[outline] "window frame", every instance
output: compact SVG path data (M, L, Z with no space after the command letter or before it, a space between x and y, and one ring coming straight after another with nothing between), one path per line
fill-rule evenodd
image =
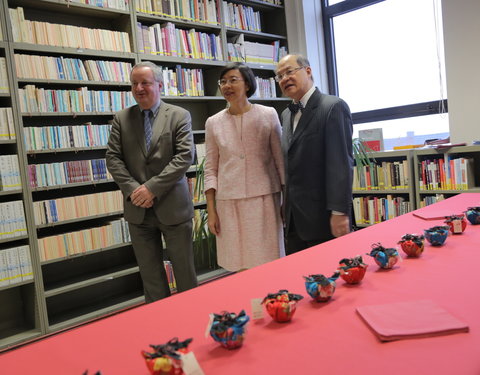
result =
M332 5L328 5L328 0L320 0L322 11L322 23L325 41L325 55L327 67L327 76L329 93L333 95L339 96L338 79L336 59L333 18L337 16L361 9L387 0L345 0L339 3ZM357 124L380 121L413 117L436 114L448 113L448 102L447 98L428 102L418 103L386 108L381 108L362 112L352 113L353 125Z

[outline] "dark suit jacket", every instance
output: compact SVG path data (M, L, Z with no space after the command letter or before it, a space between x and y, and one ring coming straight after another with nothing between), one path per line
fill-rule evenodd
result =
M132 192L143 183L156 197L153 207L157 218L162 224L173 225L187 221L193 217L193 207L185 174L193 160L194 145L191 129L191 118L189 112L177 106L161 102L159 111L152 126L153 130L152 140L148 154L146 150L142 115L138 105L122 110L115 115L106 153L107 166L115 181L119 186L124 196L124 215L126 220L133 224L141 224L145 214L145 209L132 204L129 198Z
M333 238L330 228L330 216L332 210L350 214L352 201L353 158L352 153L352 122L351 115L348 105L338 97L322 94L317 88L308 101L293 136L291 132L291 112L287 108L282 114L282 123L283 127L282 144L285 159L286 171L286 202L285 206L288 232L291 214L294 220L296 231L300 238L305 241L322 239L324 240Z

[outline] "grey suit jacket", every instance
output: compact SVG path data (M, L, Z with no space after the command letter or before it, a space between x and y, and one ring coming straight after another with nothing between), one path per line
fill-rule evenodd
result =
M115 114L106 154L107 167L124 195L124 215L126 220L133 224L141 224L144 218L145 209L132 204L129 197L136 188L143 183L154 194L156 198L153 206L156 216L161 223L168 225L174 225L187 221L193 217L193 206L185 174L193 160L194 145L191 129L191 118L189 112L177 106L161 102L159 111L152 126L153 132L150 150L146 152L142 114L137 104Z
M286 169L286 202L285 206L288 232L290 217L293 216L297 234L304 240L325 240L333 238L330 228L330 216L332 210L350 214L352 202L353 159L352 152L352 122L351 115L348 105L338 97L322 94L317 88L309 99L294 133L291 132L291 112L287 108L282 114L283 133L282 138L282 147L284 154Z

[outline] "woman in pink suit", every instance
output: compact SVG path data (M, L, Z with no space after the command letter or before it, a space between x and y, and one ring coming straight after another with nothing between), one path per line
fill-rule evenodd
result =
M206 126L206 145L205 190L207 201L209 231L216 235L218 264L231 272L250 268L284 256L283 224L281 216L281 191L284 184L284 166L281 148L281 128L277 113L273 108L250 103L248 98L256 92L256 82L252 70L244 64L232 63L226 66L221 73L218 83L222 94L229 104L228 108L207 119Z

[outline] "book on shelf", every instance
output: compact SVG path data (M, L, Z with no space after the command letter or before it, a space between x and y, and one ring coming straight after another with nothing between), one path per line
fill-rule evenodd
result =
M409 171L409 164L407 160L393 162L383 161L379 164L371 163L360 168L354 168L353 189L356 190L365 190L406 189L410 186Z
M375 196L355 197L353 200L354 215L357 225L374 224L399 216L411 211L411 205L404 197L393 197L392 195L388 195L384 198Z
M0 57L0 93L4 93L8 94L10 92L6 65L6 61L5 57Z
M275 98L277 97L276 92L276 84L274 78L272 77L265 79L259 77L255 77L256 82L257 86L257 90L251 98L263 98L261 99Z
M227 27L250 31L257 32L262 32L261 23L260 12L255 12L252 7L240 4L230 3L226 1L222 1L223 17L223 22Z
M468 190L474 186L474 160L470 158L457 157L446 153L443 158L436 158L423 160L418 164L419 172L419 186L421 190Z
M68 25L45 22L33 21L25 19L23 7L18 7L15 9L9 7L9 13L11 21L14 42L21 42L59 47L82 48L98 50L104 50L120 52L131 52L129 37L128 33L101 29L94 29L83 27Z
M243 62L261 64L275 64L288 53L285 47L280 47L280 41L275 41L270 44L246 41L245 41L243 33L233 38L232 42L227 43L228 61Z
M0 155L0 191L6 191L17 190L21 188L21 183L19 165L18 155Z
M136 0L136 8L137 12L185 20L213 24L218 24L219 19L216 2L215 0Z
M27 245L19 246L0 250L0 287L4 287L33 279L33 272L29 246Z
M12 107L0 107L0 140L5 140L16 139L16 133L13 118Z
M0 239L14 238L26 235L27 233L24 209L23 201L12 201L0 203Z
M377 152L385 150L384 149L383 132L382 128L376 128L372 129L365 129L359 131L359 138L362 142L369 150Z
M129 0L67 0L71 3L75 3L89 5L103 8L112 9L127 10L129 9L128 4L129 4Z

